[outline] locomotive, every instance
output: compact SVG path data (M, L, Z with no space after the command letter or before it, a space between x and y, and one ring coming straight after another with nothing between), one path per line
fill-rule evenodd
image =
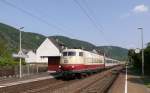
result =
M90 74L88 73L99 71L105 68L113 67L114 66L119 65L119 61L113 59L107 58L106 58L102 55L96 54L98 53L90 52L85 50L79 49L66 49L62 51L62 55L60 59L60 63L59 68L63 74L63 76L81 76L81 74Z

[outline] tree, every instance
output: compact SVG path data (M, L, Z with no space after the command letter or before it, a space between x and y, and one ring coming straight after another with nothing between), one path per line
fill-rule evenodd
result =
M140 70L141 70L141 53L136 54L132 48L131 51L130 49L128 53L129 59L129 60L135 69Z
M11 53L8 52L7 47L4 41L0 40L0 66L6 66L11 65L15 65L16 63L11 56Z
M145 64L144 62L145 66L145 73L149 74L150 76L150 46L146 46L148 47L144 50Z
M147 47L150 47L150 41L147 45Z
M128 57L130 62L135 69L141 72L142 62L141 56L141 52L136 54L133 49L130 49L128 53ZM150 75L150 42L148 45L144 50L144 61L145 59L144 64L144 68L145 74Z

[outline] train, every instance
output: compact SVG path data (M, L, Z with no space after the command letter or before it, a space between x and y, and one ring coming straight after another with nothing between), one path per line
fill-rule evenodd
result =
M109 58L94 52L92 52L80 49L66 49L62 51L62 55L60 59L59 70L60 68L60 70L63 74L63 76L81 76L81 74L90 74L90 73L99 71L105 68L110 68L116 66L120 64L120 61Z

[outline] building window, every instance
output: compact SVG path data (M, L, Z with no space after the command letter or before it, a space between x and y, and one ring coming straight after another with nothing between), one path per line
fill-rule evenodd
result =
M41 56L42 59L47 58L46 56Z

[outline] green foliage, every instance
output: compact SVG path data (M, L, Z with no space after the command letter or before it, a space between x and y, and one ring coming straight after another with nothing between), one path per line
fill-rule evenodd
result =
M5 66L12 65L10 66L15 65L18 63L14 61L13 62L12 58L8 58L4 57L2 58L1 56L0 61L0 66Z
M136 54L132 48L130 51L129 49L128 57L129 55L129 60L132 64L135 69L139 69L141 72L141 53Z
M0 39L0 56L3 56L4 52L5 54L5 49L6 47L4 42Z
M111 58L125 61L126 59L127 61L128 55L128 49L123 48L114 46L101 46L97 47L98 49L104 53L105 53L105 55Z
M68 47L69 48L81 48L79 49L83 48L83 49L91 51L95 48L96 48L96 46L90 43L83 41L75 39L67 38L69 37L59 36L50 36L53 38L58 40L58 42L60 42L64 44L64 46Z
M150 41L147 45L147 47L150 47Z
M144 51L145 63L145 73L148 73L150 76L150 46L148 46Z
M19 34L20 34L18 30L12 27L5 24L0 23L0 66L7 66L12 65L10 66L15 65L17 65L19 62L19 60L14 60L11 55L14 52L18 52L19 46ZM45 37L45 36L38 34L27 32L22 32L22 48L25 49L35 49L44 41ZM24 60L22 63L23 64L25 64Z
M0 43L0 66L6 66L11 65L15 65L16 63L16 62L12 60L14 59L12 59L10 54L9 51L8 51L6 46L4 42L1 40Z
M145 85L149 88L150 88L150 77L146 76L141 79L143 80Z
M128 58L129 56L129 61L130 61L134 68L141 72L142 67L142 63L141 52L137 54L135 53L133 49L131 49L130 51L129 49ZM150 75L150 46L146 46L148 47L144 49L144 69L146 74L149 75Z
M15 52L13 51L17 52L19 48L19 34L20 34L18 30L12 27L5 24L0 23L0 40L4 41L7 45L8 46L8 50L9 50L13 52ZM38 48L39 45L44 41L45 37L45 36L39 34L27 32L22 32L22 48L25 49L34 49Z

